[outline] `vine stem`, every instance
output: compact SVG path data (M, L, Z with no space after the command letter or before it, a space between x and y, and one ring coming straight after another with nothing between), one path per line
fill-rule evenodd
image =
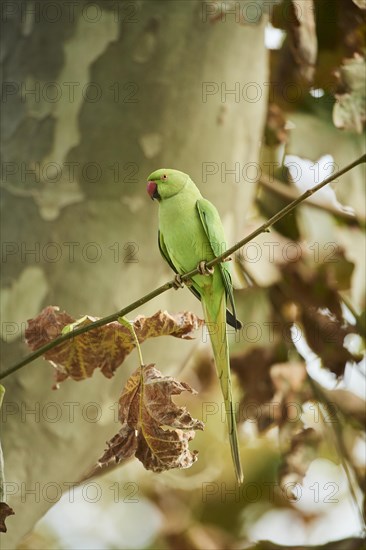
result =
M330 204L319 203L310 198L307 204L309 206L331 214L343 220L350 225L355 225L364 228L366 224L366 219L362 217L358 217L350 212L342 211L338 208ZM295 189L274 178L262 175L259 181L259 185L280 197L293 201L299 197L299 192Z
M4 378L43 355L51 349L71 339L96 328L100 327L117 320L163 293L175 286L175 280L173 279L130 304L119 311L108 316L99 319L87 326L79 327L74 330L60 336L28 355L11 367L0 374L0 381ZM294 200L247 236L229 248L222 254L216 257L205 264L208 268L226 260L230 255L262 233L267 231L272 226L312 195L325 186L362 163L366 163L366 153L334 174L315 186L309 189ZM181 275L181 280L186 281L199 273L197 268Z

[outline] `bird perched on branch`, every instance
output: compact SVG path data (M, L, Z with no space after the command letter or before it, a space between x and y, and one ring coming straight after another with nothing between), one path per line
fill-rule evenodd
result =
M227 249L222 223L215 207L207 200L203 198L198 188L187 174L173 169L160 169L149 175L147 186L148 195L159 202L159 226L158 243L161 254L176 274L176 286L182 286L181 275L198 267L199 274L193 276L189 283L189 288L202 304L206 324L209 333L214 355L217 373L220 381L225 407L232 456L238 483L243 482L243 476L239 453L238 440L232 394L226 322L238 330L242 324L237 320L236 315L230 271L230 264L226 261L219 263L213 268L208 268L205 264L222 253ZM232 312L226 309L229 301Z

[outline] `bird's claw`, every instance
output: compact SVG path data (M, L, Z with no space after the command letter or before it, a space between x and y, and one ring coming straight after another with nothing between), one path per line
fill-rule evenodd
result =
M177 274L174 279L173 289L177 290L184 287L184 285L180 275L178 274Z
M198 272L202 275L208 276L213 274L214 272L214 267L207 267L206 261L202 261L198 264L197 268Z

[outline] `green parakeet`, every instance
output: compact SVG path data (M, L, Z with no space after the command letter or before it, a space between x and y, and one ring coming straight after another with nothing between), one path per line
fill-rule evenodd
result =
M219 263L213 270L207 270L201 260L208 261L227 250L223 227L217 210L209 201L203 198L199 190L188 175L180 171L169 169L159 169L148 177L147 190L151 198L159 201L159 232L158 241L161 254L175 272L179 275L194 269L200 264L200 274L193 276L189 288L202 303L205 321L207 325L214 354L216 367L224 399L232 456L238 483L242 483L243 477L240 459L231 384L228 341L226 327L226 322L236 328L240 328L241 324L236 318L230 271L228 262ZM232 314L226 308L227 300L231 303Z

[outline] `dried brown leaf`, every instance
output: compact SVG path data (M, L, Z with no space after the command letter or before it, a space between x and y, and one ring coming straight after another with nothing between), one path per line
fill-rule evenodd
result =
M337 73L338 81L338 86L343 92L336 94L336 103L333 110L333 120L336 127L341 129L354 131L360 134L362 133L366 122L366 65L365 58L359 54L355 53L353 58L344 60L343 64Z
M346 57L350 57L357 52L361 54L363 53L365 45L364 13L359 10L366 9L366 0L353 0L353 3L346 0L341 0L339 3L338 23L339 27L339 42L344 45L344 53ZM338 66L339 63L339 59L335 61Z
M111 378L116 370L123 362L126 357L135 348L135 343L131 333L128 328L116 321L89 331L65 342L45 353L44 358L51 362L56 369L56 383L69 378L79 381L92 376L95 369L99 368L105 377ZM159 311L150 317L138 316L133 322L135 332L140 343L149 338L164 335L169 335L184 339L193 339L193 332L203 324L202 320L189 311L171 315L165 311ZM35 318L29 320L25 335L26 341L31 349L35 350L53 340L60 335L65 326L75 323L75 319L65 312L60 312L57 306L48 306ZM89 325L97 318L86 316L74 325L78 328Z
M293 484L302 483L304 477L310 464L316 457L319 444L321 440L321 435L312 428L306 428L292 434L289 448L282 457L283 461L279 473L280 484L283 486L290 482Z
M13 510L9 505L4 502L0 502L0 532L4 533L7 532L7 528L5 524L5 521L8 516L16 514Z
M193 418L185 407L179 407L170 399L174 395L178 395L185 391L196 393L188 384L178 381L171 377L164 376L156 369L154 365L150 364L136 370L129 378L122 392L119 402L119 419L122 425L121 430L108 443L108 448L98 462L103 465L112 461L119 462L128 458L134 454L143 464L146 469L156 472L160 472L174 468L189 468L197 459L197 452L189 450L188 443L195 437L195 430L202 430L204 426L202 422Z
M312 267L301 262L295 262L281 265L281 270L283 277L283 281L286 286L286 296L293 301L299 306L305 309L310 307L319 308L326 308L334 314L337 319L342 320L342 311L340 298L337 292L337 283L334 279L332 272L334 268L324 264L317 270Z
M285 429L280 435L280 440L282 439L284 443L286 438L290 440L294 431L301 425L300 418L303 403L312 397L312 393L307 381L307 373L305 363L301 362L291 362L273 365L270 370L270 375L275 391L274 395L271 402L272 407L270 407L271 415L271 420L278 424L280 428L286 426L289 431L287 435Z
M286 400L290 401L294 399L296 394L304 391L307 375L305 363L301 362L292 362L290 363L276 364L271 368L270 375L276 392L275 397L278 401Z
M272 382L269 374L269 370L272 364L276 362L276 350L271 347L257 347L249 350L242 354L231 357L231 368L238 376L239 380L245 389L248 399L256 401L260 403L266 401L272 397L274 390Z
M289 482L296 483L302 483L305 475L310 464L317 456L317 450L322 436L312 428L305 428L294 434L291 439L290 449L283 455L283 462L279 474L281 485L285 485Z
M324 366L338 376L344 375L344 369L347 362L361 360L361 356L356 356L348 351L343 344L346 335L354 332L355 328L346 323L344 324L335 317L328 313L314 308L309 308L301 312L301 322L303 326L307 342L312 349L321 359Z
M321 435L312 428L305 428L302 418L302 407L304 402L312 398L312 391L307 379L307 373L305 363L301 362L294 362L274 365L271 369L270 373L276 392L272 401L273 408L279 428L279 442L282 455L282 465L279 471L279 477L281 485L301 483L310 463L316 456L318 446L321 440Z
M233 356L230 361L231 368L238 376L238 378L244 390L244 396L240 404L240 412L239 416L242 422L252 418L250 415L257 411L259 407L265 403L270 401L274 394L274 386L270 376L270 368L276 361L276 349L273 347L260 347L251 349L243 354ZM270 422L266 414L257 415L258 429L265 430Z
M361 358L349 352L343 345L344 339L347 334L358 332L357 327L349 324L343 315L341 299L338 290L349 288L352 273L354 266L351 262L347 261L342 251L338 250L333 255L332 262L320 264L316 269L302 262L295 262L280 266L283 276L282 291L282 298L285 302L293 301L297 307L297 315L296 322L303 327L304 332L307 342L312 349L321 359L324 366L339 376L343 374L347 361L357 361Z

